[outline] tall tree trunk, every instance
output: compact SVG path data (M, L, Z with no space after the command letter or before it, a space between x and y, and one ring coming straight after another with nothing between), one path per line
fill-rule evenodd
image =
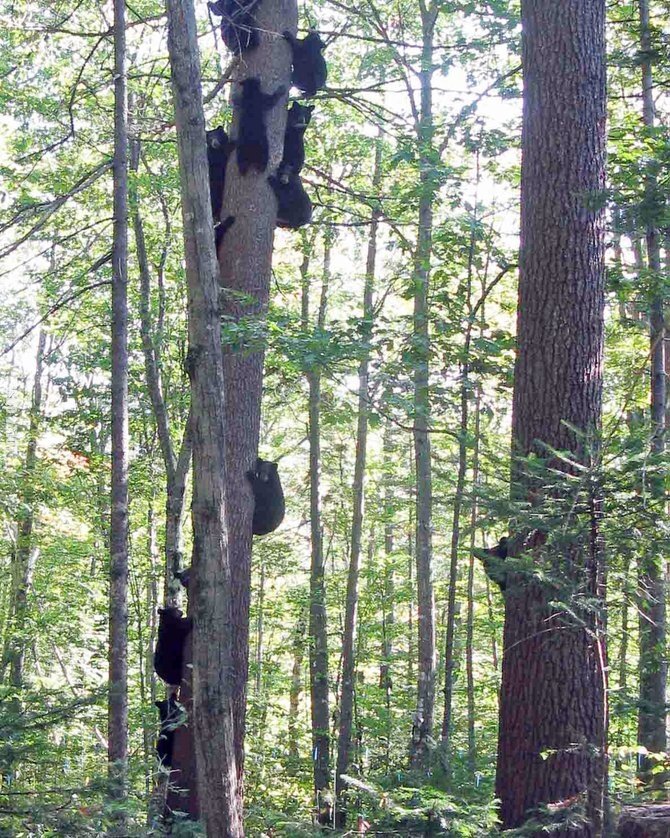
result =
M534 454L554 470L576 474L570 464L573 460L589 468L593 454L589 449L599 434L602 396L604 284L604 213L592 204L604 187L606 101L605 42L605 0L526 0L522 6L524 93L522 147L521 240L517 355L512 424L513 457ZM605 651L599 620L604 602L602 552L598 531L598 499L587 484L582 500L590 511L588 527L565 520L565 542L550 557L540 538L532 539L534 559L555 576L562 601L569 596L571 613L551 603L557 593L552 583L525 572L508 573L505 597L505 622L496 795L500 798L502 828L520 827L541 805L567 801L583 808L586 820L580 826L554 825L552 835L601 836L606 772L606 684ZM523 462L513 460L513 496L542 506L546 482L525 476ZM546 447L571 453L567 459L551 457ZM512 555L519 554L519 535L512 541ZM540 834L541 827L529 828L529 834Z
M466 648L467 713L468 768L473 777L476 770L476 749L475 726L476 717L475 702L475 690L473 661L474 655L474 589L475 559L474 552L478 513L477 493L479 489L479 463L481 391L478 381L475 386L474 421L472 465L472 475L473 495L470 513L470 529L468 575L467 580Z
M2 662L2 677L9 666L10 683L17 688L23 684L23 669L26 645L25 629L27 609L38 552L33 547L33 533L35 513L34 505L37 456L37 445L42 417L42 403L43 399L42 380L46 340L46 332L39 332L26 452L21 483L16 543L11 565L10 596L8 606L8 618L5 628L5 639Z
M373 298L377 249L377 234L381 210L376 206L372 214L367 248L366 267L363 295L363 316L362 339L366 347L361 358L358 371L358 410L354 472L352 492L353 501L350 558L348 573L342 653L342 670L339 731L335 785L337 800L347 784L341 778L348 773L350 763L354 700L355 660L359 571L364 511L364 487L367 452L369 385L369 359L374 317ZM382 153L381 139L376 142L372 190L374 195L380 194Z
M418 608L418 672L417 701L410 745L410 759L412 767L427 769L430 752L428 746L433 730L436 668L435 607L432 571L432 465L431 460L429 359L430 355L429 306L430 263L432 250L433 206L436 188L433 173L433 143L432 78L434 70L433 53L434 28L439 6L434 4L428 10L422 3L421 8L423 39L420 79L420 111L418 125L420 197L418 219L418 236L413 268L414 308L413 340L414 346L414 447L416 467L416 560Z
M188 302L189 336L188 367L191 383L194 482L192 515L194 532L193 570L189 586L189 599L194 621L191 637L193 649L193 711L199 798L207 834L224 838L240 838L244 833L234 742L233 701L234 678L231 653L232 611L231 606L232 586L225 504L227 470L226 457L223 363L220 333L219 276L212 224L197 30L192 0L167 0L168 42L179 156Z
M665 579L664 555L660 545L656 546L652 540L647 546L640 560L639 576L640 606L639 633L639 671L640 675L638 729L638 744L654 754L666 751L666 685L667 677ZM666 387L664 353L665 330L661 281L661 259L658 220L651 216L646 223L646 244L649 274L652 288L649 309L651 371L650 389L651 403L651 453L662 457L665 447L665 425ZM640 48L642 76L643 121L647 133L652 134L655 124L654 87L652 68L653 54L649 15L649 0L639 0L640 16ZM655 174L650 171L645 181L645 201L648 213L653 213L658 200L658 186ZM655 761L643 758L640 764L640 777L656 786L663 786L666 777L663 773L651 774ZM651 495L663 515L664 479L651 477L650 485Z
M456 623L456 590L458 575L458 554L460 539L460 522L467 468L467 443L469 420L470 381L469 377L470 353L472 330L472 285L476 232L476 217L471 226L465 299L468 312L468 320L463 351L463 362L461 367L460 413L457 481L455 486L450 557L449 584L445 649L445 668L444 709L441 744L441 760L447 774L451 773L451 737L454 670L456 664L454 643ZM477 154L477 186L479 182L479 158ZM475 212L478 204L475 197Z
M306 621L305 616L301 614L295 628L292 647L293 655L289 701L288 726L288 754L290 762L290 774L297 774L299 757L298 732L298 721L300 694L302 690L302 677L305 642Z
M385 770L388 771L390 766L393 725L391 710L392 686L392 675L391 664L393 653L395 614L394 606L395 594L393 557L395 528L393 518L394 513L392 476L392 454L393 448L392 424L389 418L386 422L383 437L383 451L384 473L383 481L384 503L384 573L382 598L382 637L380 675L380 687L384 692L386 716L385 757Z
M240 789L243 777L246 699L249 657L249 613L250 601L253 498L246 472L254 465L258 453L264 358L264 352L244 347L226 347L224 354L224 374L226 403L227 523L230 553L236 558L232 565L232 662L234 674L233 707L235 722L235 749ZM269 299L273 243L276 218L276 204L266 176L278 167L282 156L286 114L286 100L283 96L279 104L265 114L270 153L267 171L261 174L251 172L242 178L232 156L227 168L221 218L235 217L234 227L219 248L222 292L221 302L224 317L233 323L264 319ZM259 77L263 91L272 93L281 85L290 87L291 57L287 42L275 34L287 30L295 32L297 24L297 0L274 0L258 4L254 12L260 35L259 48L246 52L236 71L236 83L247 77ZM236 136L239 113L234 109L232 135ZM240 84L234 84L234 95L241 95Z
M122 0L114 0L114 82L115 98L114 115L115 129L113 214L114 218L113 247L111 366L111 505L110 528L109 647L108 748L110 795L116 813L110 830L111 835L124 835L127 831L127 817L124 804L127 796L128 722L128 546L129 542L128 481L129 448L128 413L128 308L127 279L128 243L128 115L125 4Z
M309 369L307 375L309 391L309 452L311 548L309 639L310 663L310 674L314 786L318 805L323 791L330 788L331 779L329 750L330 746L329 723L330 725L326 597L324 576L325 572L321 515L320 486L321 445L320 434L321 373L318 368ZM324 249L323 279L320 304L316 325L317 330L324 329L326 305L330 275L331 240L326 238ZM303 327L306 331L309 326L309 291L308 262L303 261Z
M166 580L169 603L176 604L178 585L170 585L172 575L182 567L182 536L186 485L190 466L192 449L191 418L187 419L179 452L175 454L170 427L169 415L164 397L160 362L152 332L151 311L151 276L145 240L144 229L136 183L133 176L129 191L129 201L135 239L136 252L140 278L140 328L147 388L156 425L166 476L165 545ZM130 169L134 176L138 174L141 150L140 137L134 136L130 144ZM131 100L131 112L135 104Z

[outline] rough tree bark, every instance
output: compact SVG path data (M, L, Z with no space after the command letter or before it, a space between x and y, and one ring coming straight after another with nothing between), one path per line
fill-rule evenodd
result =
M239 346L225 348L224 373L226 408L226 454L227 476L226 517L230 553L236 558L232 565L232 621L233 709L235 721L235 748L240 788L243 775L246 699L249 656L249 611L250 601L253 498L246 473L254 464L258 452L264 357L263 348ZM286 112L286 97L265 115L270 154L266 173L249 172L245 177L240 176L233 154L227 168L222 218L233 216L235 220L231 233L224 240L219 253L224 318L235 324L250 319L263 320L268 306L276 212L276 203L266 176L276 169L282 157ZM239 82L247 77L259 77L263 92L272 93L282 84L288 90L290 82L291 52L287 42L280 34L285 30L297 32L297 0L264 0L254 11L260 33L260 47L246 53L236 69L233 95L240 95ZM238 113L234 112L231 135L236 137Z
M189 602L194 624L191 635L193 647L193 711L199 798L207 834L223 838L240 838L244 833L234 743L231 597L232 593L225 505L226 476L223 362L220 332L219 277L212 223L196 22L192 0L167 0L168 43L179 157L188 300L189 332L188 368L191 384L194 483L192 513L194 533L193 570L189 587Z
M665 555L651 540L641 558L639 570L639 648L639 689L638 744L655 754L666 751L666 688L667 676L665 582ZM664 352L664 297L661 287L661 256L657 214L659 201L657 178L651 170L645 180L646 229L645 233L649 279L651 284L649 312L650 347L651 453L660 457L665 449L666 386ZM652 134L655 124L654 84L652 63L654 55L650 25L648 0L639 0L640 22L640 48L642 79L643 122L647 133ZM640 778L662 787L667 776L663 773L651 774L656 761L643 758L640 763ZM665 490L663 478L651 477L649 488L653 501L662 510Z
M127 303L128 215L128 112L125 7L123 0L114 0L114 120L115 126L114 149L112 294L111 361L111 505L110 530L109 646L108 750L110 797L117 804L110 835L124 835L127 831L127 818L123 804L127 796L128 718L127 678L128 674L128 445L128 319Z
M373 298L377 249L377 234L381 210L376 206L372 213L368 240L363 297L363 317L362 338L366 346L358 369L358 411L353 485L352 490L353 503L350 554L345 609L345 618L342 649L342 668L339 729L335 785L336 796L341 809L340 795L347 785L341 778L348 772L351 755L351 747L354 701L355 655L357 628L357 616L359 569L364 511L365 472L367 459L369 362L374 313L373 308ZM372 192L376 195L380 192L382 171L381 167L382 153L381 140L376 142L372 186Z
M605 41L605 0L525 0L522 5L524 92L522 147L521 227L518 341L513 408L513 455L534 454L545 460L550 456L545 445L570 453L569 460L553 456L548 465L573 475L570 460L589 466L601 422L604 288L604 214L595 198L604 188L606 100ZM591 511L589 524L580 531L575 523L568 542L550 555L536 538L535 558L548 570L569 599L572 614L550 602L556 595L554 586L522 572L508 574L505 596L505 623L496 796L500 797L502 828L519 827L544 804L563 802L581 808L586 820L579 825L556 824L552 835L597 836L602 834L606 755L606 684L605 653L599 621L603 600L602 551L598 534L598 500L586 486L584 502ZM543 505L543 481L526 478L521 460L513 460L513 495ZM540 834L540 827L528 826L528 834ZM518 536L512 554L518 553Z

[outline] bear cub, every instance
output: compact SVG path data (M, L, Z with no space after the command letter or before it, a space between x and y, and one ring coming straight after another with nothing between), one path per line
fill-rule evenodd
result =
M308 98L314 96L318 90L324 88L327 77L327 66L321 51L325 50L325 45L316 31L311 31L304 39L299 40L288 31L284 31L283 36L290 44L293 56L292 61L293 65L291 81L293 85L305 93Z
M295 174L299 174L305 164L305 157L304 134L310 122L314 106L307 106L294 102L288 113L284 139L283 154L281 166L287 168Z
M240 173L244 176L253 167L259 172L264 172L268 165L269 153L269 148L265 122L265 112L273 108L286 91L285 87L281 86L272 94L266 94L261 91L260 80L256 77L248 77L242 83L242 96L234 100L240 111L237 145L237 160Z
M302 184L301 178L288 167L280 165L276 175L269 176L268 181L277 199L277 225L282 228L297 229L311 221L312 213L312 203Z
M257 458L255 468L247 472L247 476L252 488L255 502L253 516L252 529L253 535L264 535L274 531L281 523L285 514L285 500L279 476L277 463Z
M154 657L154 668L157 675L169 685L180 685L182 678L184 643L192 627L192 618L182 616L181 610L175 607L159 608L159 617L158 634Z
M248 2L241 0L217 0L208 4L211 13L222 17L221 28L221 35L225 45L233 53L238 56L245 52L255 49L260 44L260 39L254 12L261 0L252 0Z

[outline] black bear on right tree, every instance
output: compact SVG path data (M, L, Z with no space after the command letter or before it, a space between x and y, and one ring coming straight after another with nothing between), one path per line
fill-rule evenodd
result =
M265 112L273 108L286 91L284 86L278 87L273 94L262 93L259 77L248 77L242 83L242 96L234 99L234 103L240 110L237 143L237 160L240 173L245 176L251 167L262 173L267 168L269 156L269 147L265 122Z
M306 96L311 97L315 95L317 91L324 87L327 79L327 66L322 53L325 45L317 32L311 31L304 39L299 40L288 31L284 31L283 36L290 44L293 57L292 84L304 92Z
M277 199L277 225L282 228L297 229L311 221L312 213L312 203L302 184L300 177L288 168L281 165L276 175L269 176L268 181Z
M238 55L256 48L260 42L259 34L254 14L255 10L259 4L260 0L218 0L208 3L209 8L213 14L222 17L221 28L221 34L225 45L233 54Z
M154 668L157 675L169 685L180 685L182 678L184 642L192 628L192 618L182 616L181 610L175 607L159 608L158 636L154 656Z
M281 523L285 514L285 503L283 491L278 473L277 463L257 458L255 469L247 471L247 477L251 484L255 501L252 528L253 535L265 535L275 530Z
M305 160L304 135L310 122L314 106L307 106L294 102L288 112L284 140L283 155L280 167L289 169L295 174L299 174L303 167Z

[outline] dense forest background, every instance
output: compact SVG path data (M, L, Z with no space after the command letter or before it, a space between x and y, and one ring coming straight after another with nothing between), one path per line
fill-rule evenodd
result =
M493 830L504 599L476 556L518 527L558 533L567 513L558 501L539 511L510 499L510 450L517 302L522 94L520 12L517 0L324 1L299 7L299 32L316 27L327 44L328 83L314 98L302 178L315 206L311 225L275 233L268 318L222 319L223 349L248 354L266 347L259 456L278 462L288 510L280 529L253 542L244 780L246 832L250 835L312 835L314 814L335 791L335 767L345 765L351 830L372 822L381 834L485 835ZM111 2L1 0L0 22L0 576L0 835L103 835L118 804L108 790L108 698L111 411L112 164L114 149L114 34ZM613 805L664 793L665 709L648 696L665 692L665 575L668 552L667 463L663 439L670 411L658 384L670 366L664 322L670 268L668 51L670 2L645 0L608 4L608 182L589 202L607 212L603 428L591 466L574 478L598 484L608 578L606 628L609 663L609 792ZM126 834L155 834L157 708L166 691L152 669L160 606L184 598L172 580L175 557L191 556L187 307L179 170L164 6L140 0L126 5L130 140L129 373L128 781ZM230 81L236 67L204 2L196 4L207 128L231 124ZM418 615L433 596L435 709L430 731L417 719L417 686L427 661ZM315 789L314 667L325 664L328 767ZM338 761L344 686L349 721L349 752ZM319 618L328 640L310 671L310 648ZM180 479L186 485L184 510L174 514Z

